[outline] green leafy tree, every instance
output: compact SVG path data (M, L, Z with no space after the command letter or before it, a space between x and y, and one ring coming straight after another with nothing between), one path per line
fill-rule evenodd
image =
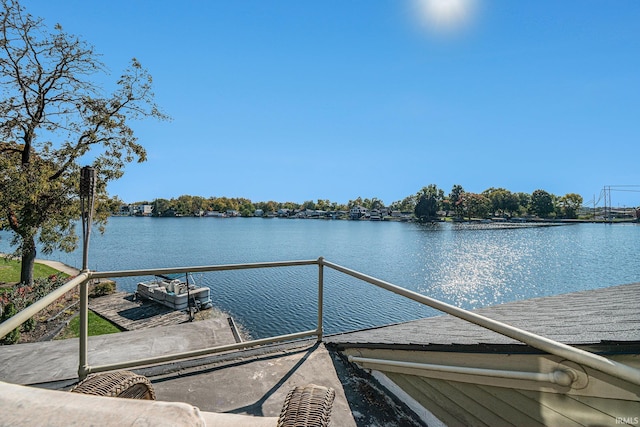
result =
M22 260L21 282L32 284L37 238L45 254L57 249L67 251L73 250L77 243L74 221L79 218L78 191L80 159L90 154L98 176L98 197L106 196L106 183L122 176L125 163L144 160L147 156L129 124L131 120L145 117L166 118L154 104L150 76L135 59L118 80L113 93L105 94L92 80L94 75L106 73L91 45L65 32L59 24L51 32L41 20L26 13L17 0L0 0L0 89L0 229L12 232L11 243Z
M152 216L156 217L160 217L175 216L176 211L174 205L174 201L161 198L154 200L152 204L153 209L152 210Z
M417 202L415 195L411 195L406 197L400 201L393 202L390 206L391 209L400 211L409 212L414 212Z
M493 214L504 215L506 211L507 199L510 192L502 188L493 188L493 187L483 191L482 195L488 198L491 202L491 209Z
M221 212L225 210L226 206L221 198L217 197L212 197L208 199L208 206L207 210L212 211Z
M484 191L482 194L490 199L492 204L491 208L493 213L496 213L501 216L507 215L511 215L519 210L520 206L519 199L517 195L503 188L491 188Z
M312 200L308 200L310 201L305 201L302 205L303 209L311 210L315 210L316 208L316 203Z
M451 191L449 195L449 201L451 208L454 212L455 217L462 218L464 214L464 199L463 197L465 193L462 186L457 184L453 186Z
M348 208L350 209L358 206L362 206L365 207L363 199L360 196L354 200L349 200L348 204Z
M182 216L191 214L191 196L186 195L182 195L176 200L174 204L175 206L175 210L176 214L182 215Z
M326 199L318 199L316 203L316 209L321 210L330 210L331 206L331 204L330 200Z
M573 219L577 218L577 213L578 209L582 206L583 200L582 196L575 193L568 193L558 199L558 204L561 210L561 215L566 218Z
M416 195L418 201L414 210L415 215L419 220L424 221L431 220L435 218L442 202L444 198L444 194L443 190L437 188L436 184L430 184L430 185L421 189Z
M273 201L269 201L265 203L263 209L265 213L273 213L277 212L277 202Z
M239 203L240 205L239 209L240 215L244 217L248 217L253 216L254 213L256 209L256 207L250 200L246 199L240 199Z
M530 205L531 201L531 195L527 193L521 192L517 192L519 193L515 193L515 195L518 201L518 207L517 209L520 214L526 214Z
M121 207L125 204L118 196L110 197L103 196L99 204L110 214L114 214L119 212Z
M473 218L485 218L490 215L492 207L492 203L490 199L483 194L469 193L464 193L463 198L463 202L469 221Z
M539 189L532 193L529 207L531 212L541 218L547 218L554 210L553 195L543 190Z
M441 208L445 213L445 217L449 217L450 213L450 212L452 209L452 205L450 199L445 197L442 201L441 204Z
M300 207L300 205L293 202L284 202L281 207L284 209L288 209L292 210L299 209Z
M375 197L371 199L370 208L373 209L380 209L385 207L385 206L383 201Z
M504 201L503 209L503 213L508 214L511 216L519 211L520 207L519 199L517 195L507 190L506 190Z
M199 196L190 196L190 201L191 205L190 209L190 213L194 215L199 215L201 211L205 211L205 200L203 197Z

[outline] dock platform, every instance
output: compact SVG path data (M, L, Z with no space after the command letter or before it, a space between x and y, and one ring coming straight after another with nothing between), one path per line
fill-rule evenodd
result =
M161 326L167 326L189 322L189 314L185 311L174 310L161 304L148 300L136 298L134 294L123 292L117 292L110 295L89 299L89 309L120 327L122 330L130 331ZM199 320L205 316L209 317L210 313L199 312L196 316Z

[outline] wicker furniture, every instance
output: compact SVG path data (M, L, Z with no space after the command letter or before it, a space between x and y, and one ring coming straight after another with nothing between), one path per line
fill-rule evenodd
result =
M335 396L335 390L331 388L310 384L303 387L296 387L287 394L277 422L277 427L329 427L332 407ZM73 388L71 392L98 396L115 397L148 400L155 400L155 393L151 382L144 376L128 371L119 371L104 373L92 374Z
M332 406L334 401L335 393L334 389L311 384L304 387L296 387L290 391L285 399L277 425L279 427L325 427L329 425Z
M84 380L74 387L71 392L100 396L128 398L148 400L155 400L155 393L152 384L145 376L136 374L129 371L117 371L90 375Z

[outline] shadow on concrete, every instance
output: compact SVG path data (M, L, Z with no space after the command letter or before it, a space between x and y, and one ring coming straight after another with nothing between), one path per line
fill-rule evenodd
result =
M299 349L285 352L288 356L305 353L296 364L286 371L278 381L257 400L249 404L230 410L223 412L237 414L245 414L255 416L265 416L263 409L265 402L285 384L319 347L321 344L316 342L314 345ZM161 383L179 378L197 377L218 371L227 370L251 364L257 361L265 362L282 358L282 353L264 354L239 360L234 360L222 363L219 365L197 370L190 372L177 372L174 374L153 380L154 383Z
M282 378L257 401L251 404L243 406L227 412L230 413L242 414L244 413L255 416L264 416L263 410L263 406L266 401L270 397L288 381L291 377L305 362L314 351L321 345L317 343L309 348L304 356L289 370L286 373ZM299 353L304 351L300 351Z

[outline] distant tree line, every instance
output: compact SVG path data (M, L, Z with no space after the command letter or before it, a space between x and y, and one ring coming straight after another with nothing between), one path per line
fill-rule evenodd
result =
M563 196L557 196L546 191L539 189L530 194L521 192L515 193L505 189L492 187L480 193L466 192L461 185L454 185L448 196L437 185L432 184L423 188L415 195L406 199L406 203L415 203L414 213L417 218L423 220L430 220L439 216L439 212L444 212L444 216L451 216L457 218L484 218L496 216L509 218L515 216L531 215L542 218L559 218L572 219L577 218L578 211L583 202L583 197L575 193L569 193Z
M347 211L353 207L360 206L370 210L384 208L404 212L411 212L420 220L426 221L435 219L442 216L466 219L496 216L509 218L515 216L531 215L543 218L577 218L577 213L583 202L583 198L579 194L569 193L563 196L557 196L541 189L536 190L532 193L514 193L503 188L490 188L480 193L466 192L461 185L454 185L448 195L434 184L430 184L416 193L386 206L383 201L377 198L372 199L359 197L343 205L326 199L310 200L302 203L269 201L255 202L245 198L211 197L207 198L199 196L184 195L170 199L159 198L152 201L141 201L134 204L152 204L154 216L191 216L210 211L222 212L236 211L242 216L253 216L256 210L261 210L265 213L274 213L281 209L299 210ZM108 201L114 214L123 203L116 197Z

